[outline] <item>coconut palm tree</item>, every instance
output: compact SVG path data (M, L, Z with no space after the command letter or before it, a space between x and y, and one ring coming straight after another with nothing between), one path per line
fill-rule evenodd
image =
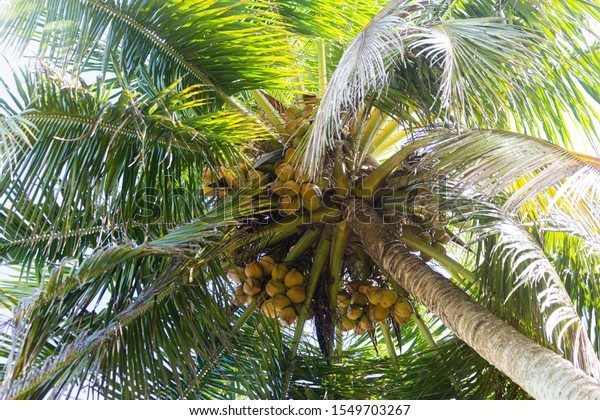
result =
M5 398L492 398L599 398L598 245L600 159L569 150L581 143L596 151L598 44L591 29L600 22L600 10L592 4L563 0L531 2L392 1L381 9L375 1L170 1L13 0L0 25L1 40L21 50L37 48L37 65L14 74L15 86L1 102L0 243L2 261L17 271L2 274L0 303L13 314L0 331L0 393Z

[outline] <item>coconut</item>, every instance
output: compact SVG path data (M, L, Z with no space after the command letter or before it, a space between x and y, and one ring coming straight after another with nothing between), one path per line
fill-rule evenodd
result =
M349 331L353 329L356 325L357 321L356 320L352 320L345 315L342 315L340 322L340 329L343 331Z
M216 190L212 187L204 185L202 187L203 195L206 196L216 196L217 194Z
M420 252L419 255L423 262L427 262L431 261L432 257L428 255L423 252Z
M357 325L354 329L354 333L358 335L361 335L365 333L366 331L366 330Z
M390 313L390 309L388 308L384 308L383 306L379 305L374 305L369 308L368 314L369 318L374 322L380 322L384 320L388 317Z
M293 307L287 307L279 312L279 318L282 325L286 326L290 326L296 321L297 317L296 313Z
M363 310L360 306L356 305L350 304L347 309L346 314L350 320L358 320L363 314Z
M294 120L299 118L302 114L302 110L298 107L290 106L285 110L286 118L289 120Z
M391 307L398 299L398 296L396 292L392 290L386 289L381 289L379 293L379 303L382 307L387 308Z
M431 242L432 238L431 234L425 231L424 231L420 233L418 237L424 242L428 243Z
M323 191L327 190L329 187L329 179L324 177L317 180L316 185Z
M285 283L278 281L274 280L270 280L266 285L266 292L269 296L273 297L277 295L285 294L287 289L284 284Z
M280 311L290 306L292 303L290 299L286 296L281 294L277 295L272 298L273 305L275 306L276 310Z
M352 295L350 303L361 307L366 305L368 301L367 296L360 292L357 292Z
M358 281L352 281L347 284L347 288L348 290L351 294L356 293L361 285Z
M296 180L299 184L306 183L310 181L310 179L307 173L306 173L301 165L298 165L295 170L295 172L294 176Z
M267 175L263 172L256 170L253 169L249 171L248 176L248 182L251 187L257 188L265 185L267 179Z
M439 242L434 242L432 246L441 253L444 254L446 253L446 250L443 244Z
M242 267L236 267L228 269L227 274L228 278L238 283L243 283L245 279L245 273L244 275L245 269Z
M276 309L274 305L273 304L272 300L266 300L261 306L261 308L264 314L272 318L275 318L277 314L276 313Z
M279 196L281 196L285 194L285 190L283 188L283 182L282 182L279 180L274 180L270 185L270 187L273 193Z
M272 269L275 263L275 259L272 257L267 255L263 255L258 261L258 262L261 267L263 272L265 276L270 276L271 274Z
M283 282L285 278L289 271L288 267L286 265L282 264L276 264L278 263L274 264L271 272L271 276L272 280Z
M300 208L300 203L298 197L284 196L282 196L280 201L281 203L281 211L286 215L291 215L297 212Z
M212 172L209 168L205 168L202 172L202 181L208 184L212 183L213 181L213 177Z
M292 147L291 147L287 149L286 150L284 154L284 162L287 163L292 163L292 160L296 152L296 149Z
M252 296L256 295L262 291L262 289L260 283L257 279L250 277L249 276L243 284L243 289L246 294L250 296Z
M244 271L246 277L251 277L257 279L263 276L263 270L261 266L258 262L250 262L246 267Z
M359 292L365 295L367 295L367 292L368 290L371 286L368 284L361 284L358 289Z
M413 309L409 302L405 299L401 298L392 306L392 314L396 320L396 317L402 318L406 318L410 317L413 313Z
M290 270L285 276L284 280L285 286L289 289L299 286L303 286L304 284L304 276L299 272L295 269Z
M363 314L359 319L358 321L358 325L361 329L366 330L371 330L375 327L374 326L372 322L369 318L367 314Z
M311 124L307 120L303 119L297 121L296 126L297 127L294 133L293 134L298 137L304 136L308 131L310 128Z
M239 186L239 180L235 173L230 169L224 166L220 166L219 172L219 176L220 178L224 178L228 186L233 188Z
M302 198L302 203L304 207L308 210L312 212L316 210L320 207L321 203L321 191L319 187L315 184L302 184L300 191Z
M277 176L278 179L283 182L287 181L293 178L294 176L295 169L294 168L291 164L285 163L281 163L275 166L275 172Z
M443 244L447 244L451 239L450 235L446 233L445 229L441 228L443 229L438 229L434 230L433 234L433 238L434 240Z
M306 293L305 288L301 286L296 286L298 287L293 287L291 288L286 292L286 296L295 304L304 302L306 298Z
M338 306L341 309L347 308L347 307L350 303L351 297L350 293L344 290L338 292L337 300Z
M284 182L281 188L282 188L283 192L283 195L293 196L297 196L299 194L300 190L300 186L295 180L291 179L289 180Z
M296 303L298 304L294 304L293 307L297 315L299 316L303 306L303 303Z
M294 134L296 131L298 127L298 121L294 119L287 122L286 123L284 129L286 134L290 135L290 136Z
M368 299L371 304L375 305L379 304L379 296L380 288L378 287L369 287L366 294Z
M247 298L248 297L244 290L244 288L242 284L241 284L235 288L234 295L233 303L237 306L242 306L246 304Z

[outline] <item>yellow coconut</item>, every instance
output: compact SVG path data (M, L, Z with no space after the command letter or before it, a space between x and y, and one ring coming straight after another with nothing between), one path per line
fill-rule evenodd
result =
M274 180L270 185L270 187L273 193L279 196L281 196L285 194L285 190L283 188L283 182L282 182L279 180Z
M353 329L356 325L357 321L356 320L352 320L345 315L342 315L340 322L340 329L343 331L349 331Z
M291 164L285 163L280 163L275 166L275 172L277 176L278 179L283 182L293 179L295 170L293 166Z
M285 163L289 163L291 164L295 154L296 154L296 149L292 147L291 147L287 149L286 150L284 154L284 161Z
M243 284L243 287L244 291L247 295L252 296L256 295L262 291L262 288L259 281L257 279L250 277L249 276Z
M294 120L299 118L302 114L302 110L299 108L294 106L290 106L285 110L286 118L289 120Z
M308 175L304 170L302 166L303 165L298 165L295 170L295 172L294 176L296 180L299 184L305 183L309 183L310 179Z
M383 306L379 305L374 305L369 308L368 315L370 319L374 322L380 322L384 320L388 317L390 313L390 309L388 308L384 308Z
M297 212L300 208L300 203L297 197L286 196L282 196L280 200L281 206L281 211L286 215L291 215Z
M285 278L289 271L289 269L286 265L282 264L277 264L276 262L273 267L271 272L271 276L272 280L283 282Z
M234 295L233 303L237 306L242 306L246 304L247 299L248 295L245 293L244 288L242 284L241 284L235 288Z
M257 188L261 187L265 185L267 180L267 176L264 172L252 169L248 172L248 183L251 187L256 188Z
M373 323L369 318L367 314L363 314L359 319L358 321L358 325L361 329L368 330L372 330L374 327Z
M366 331L366 330L357 325L354 329L354 333L357 335L361 335L365 333Z
M278 316L282 325L286 326L290 326L296 321L297 317L296 313L293 307L287 307L279 312Z
M367 284L361 284L358 289L359 292L365 295L367 295L368 290L371 286Z
M316 185L322 190L320 191L324 191L328 189L329 189L329 179L324 177L322 178L321 178L316 181Z
M206 196L215 196L217 195L217 191L212 187L204 185L202 187L203 195Z
M286 293L286 295L292 302L292 303L296 304L304 302L306 298L306 293L305 288L301 286L296 286L298 287L293 287L289 289Z
M379 304L385 308L389 308L390 307L398 300L398 296L396 292L392 290L388 289L381 289L379 293Z
M321 190L317 185L313 184L302 184L300 191L302 198L302 204L305 208L311 212L315 211L320 207L322 202L321 197Z
M281 188L282 188L283 192L283 195L293 196L297 196L299 194L300 190L300 186L295 180L291 179L289 180L284 182Z
M266 285L266 292L269 296L273 297L277 295L284 294L286 293L287 289L284 284L285 283L278 281L274 280L270 280Z
M272 300L269 299L264 302L261 306L261 308L264 314L269 317L273 318L277 316L275 307L273 304Z
M267 255L263 255L258 261L258 262L262 269L264 275L269 276L271 275L272 269L275 263L275 259L272 257Z
M244 271L245 273L245 269L242 267L234 267L229 269L228 268L227 274L228 278L238 283L243 283L246 277Z
M291 269L285 276L284 280L285 286L289 289L299 286L303 286L305 280L303 275L295 269Z
M245 275L249 278L250 277L257 279L263 276L263 270L261 266L258 262L252 262L248 264L244 270Z
M338 292L337 300L338 306L341 309L345 309L350 304L351 296L347 291L343 290Z
M273 305L275 306L276 310L280 311L288 307L293 303L291 301L287 296L283 295L277 295L272 298Z
M302 311L303 304L301 303L296 303L298 304L294 304L293 307L297 315L300 315L301 309Z
M363 310L360 306L356 305L350 304L347 309L346 314L350 320L358 320L363 314Z
M360 290L359 289L361 285L358 281L352 281L348 283L347 286L348 291L352 294L353 294Z
M228 186L233 188L239 186L239 180L236 175L231 169L224 166L220 166L219 173L219 177L225 179L226 182Z
M209 184L213 182L213 177L212 172L209 168L205 168L202 172L202 181L205 183Z
M401 298L393 305L392 310L392 314L395 320L399 320L396 318L404 319L409 318L413 312L413 308L407 300Z
M368 299L371 304L376 305L380 303L379 300L379 296L380 288L378 287L369 287L367 291L367 297Z
M350 303L361 307L366 305L368 301L367 296L360 292L357 292L352 295Z

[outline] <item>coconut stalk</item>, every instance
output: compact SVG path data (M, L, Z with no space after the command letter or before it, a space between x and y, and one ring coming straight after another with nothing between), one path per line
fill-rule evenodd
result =
M537 344L500 319L489 310L473 300L462 290L447 279L433 270L419 258L411 254L403 243L395 237L391 231L386 228L377 212L360 200L350 199L345 202L345 217L353 231L359 236L372 258L391 275L393 279L397 282L439 318L458 337L464 341L483 358L505 374L532 396L537 399L600 399L600 383L554 352Z
M298 316L296 327L290 350L290 359L284 382L285 386L285 395L289 390L292 372L293 360L296 356L299 345L302 338L303 329L309 309L318 281L328 259L330 246L331 246L330 236L331 228L327 226L321 235L316 251L313 263L309 275L309 280L306 289L306 297Z

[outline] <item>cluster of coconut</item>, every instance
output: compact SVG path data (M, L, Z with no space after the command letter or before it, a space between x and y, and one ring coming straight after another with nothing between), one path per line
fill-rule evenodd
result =
M341 315L339 319L340 328L344 331L354 330L356 334L360 335L373 330L376 323L383 322L390 317L400 324L406 324L409 320L414 311L411 304L404 298L399 296L395 291L387 288L365 284L359 284L351 282L346 289L339 291L337 301L339 311Z
M306 299L305 277L297 270L289 267L282 263L277 263L274 258L266 255L261 257L258 261L247 264L245 268L237 267L230 269L227 274L229 278L240 283L235 290L235 298L234 303L239 306L250 303L259 297L262 301L261 308L265 315L279 319L282 325L290 326L295 322Z
M202 173L202 179L203 183L202 188L205 196L217 196L221 198L225 197L233 190L246 186L253 188L257 188L266 184L267 180L267 174L261 171L249 167L243 162L238 165L238 171L234 172L231 168L221 165L217 171L212 171L208 168L204 169Z
M311 212L320 208L322 204L322 193L323 189L327 188L327 181L323 179L313 184L304 172L301 165L294 166L293 159L296 152L295 148L289 148L285 150L284 159L274 165L274 169L277 179L271 183L270 188L275 195L279 196L280 210L286 215L290 215L294 214L303 208Z
M444 228L427 228L426 226L414 224L402 224L402 232L408 232L424 242L428 243L437 250L443 254L446 253L445 245L449 243L451 239L451 237ZM432 259L431 257L421 252L420 257L426 262ZM417 252L417 249L407 244L407 248L412 252Z

